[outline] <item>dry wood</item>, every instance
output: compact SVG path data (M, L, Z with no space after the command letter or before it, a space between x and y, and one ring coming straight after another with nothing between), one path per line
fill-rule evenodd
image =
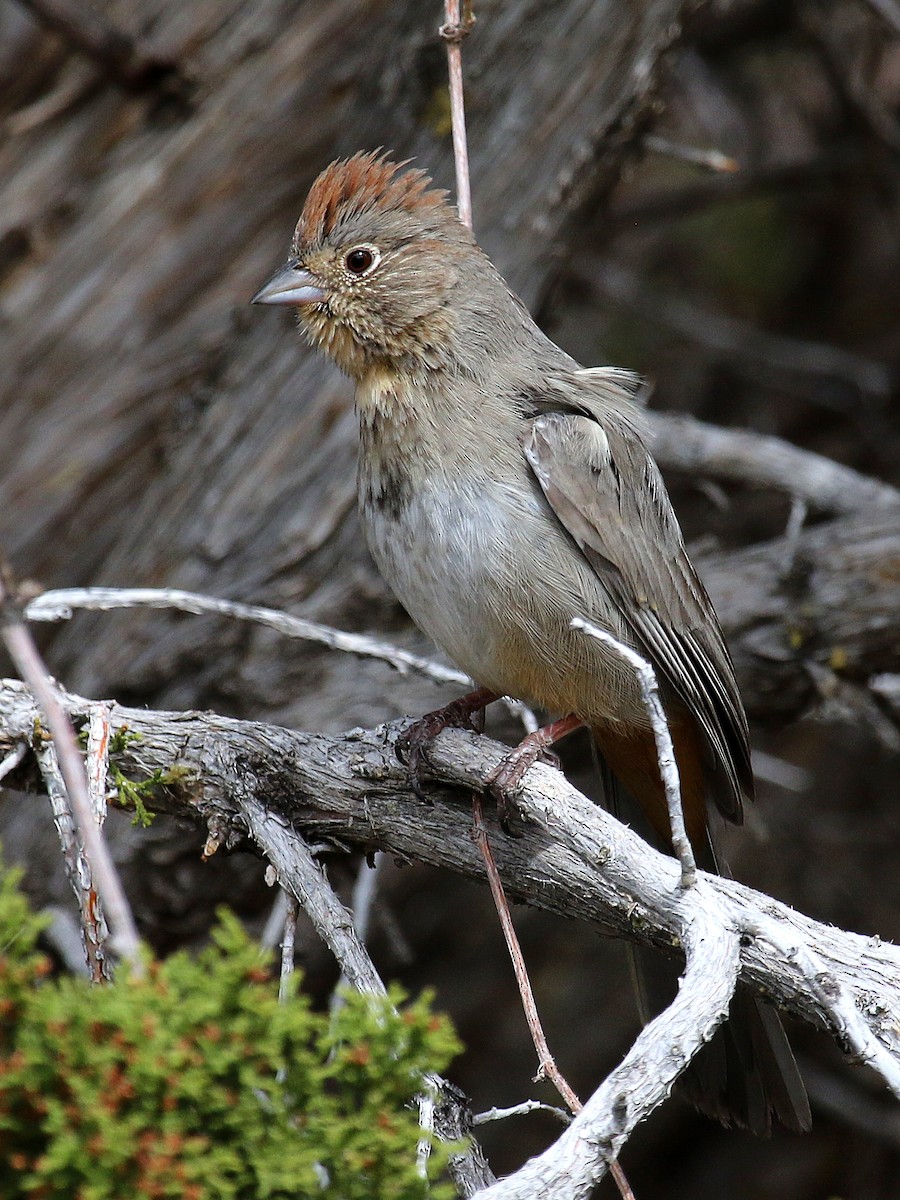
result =
M632 1049L554 1146L484 1194L499 1199L539 1194L561 1200L585 1198L636 1125L668 1096L673 1082L725 1016L737 978L809 1022L829 1030L847 1051L873 1066L900 1098L900 949L820 924L736 882L700 872L694 888L682 889L677 862L658 853L572 788L558 771L539 765L530 772L518 806L523 836L514 840L495 834L498 869L510 894L645 943L682 949L688 961L677 999L643 1031ZM476 877L485 869L470 837L466 798L471 787L482 787L506 750L485 738L454 729L438 735L431 752L434 770L464 791L437 790L433 808L413 800L394 745L402 725L354 731L336 739L201 714L169 714L111 706L111 728L125 724L141 738L122 754L122 767L138 777L155 768L179 767L178 782L161 799L167 807L204 819L219 839L234 844L247 836L274 862L280 881L300 897L357 987L378 993L382 986L353 930L350 916L332 896L306 846L304 836L340 837L341 843L413 856ZM27 689L16 680L0 683L0 754L33 736L35 705ZM65 705L72 716L87 716L92 702L66 695Z

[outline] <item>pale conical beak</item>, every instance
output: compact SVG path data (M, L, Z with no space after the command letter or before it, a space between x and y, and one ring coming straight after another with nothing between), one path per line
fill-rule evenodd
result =
M299 260L291 258L286 262L251 299L251 304L292 305L300 306L323 301L326 293L309 271L300 264Z

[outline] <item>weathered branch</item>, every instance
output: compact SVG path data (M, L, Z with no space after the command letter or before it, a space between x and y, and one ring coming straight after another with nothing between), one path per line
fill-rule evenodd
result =
M816 453L804 450L780 438L747 430L725 428L700 421L691 416L654 411L647 414L654 436L654 454L664 467L689 474L717 478L761 488L771 488L804 500L818 513L847 514L882 505L900 505L900 492L889 484L872 478Z
M831 1031L844 1049L870 1063L900 1097L900 949L820 924L735 881L699 873L695 887L683 890L676 861L657 852L571 787L559 772L539 765L529 775L518 804L522 838L495 837L498 868L511 895L636 940L687 954L687 968L675 1003L645 1029L623 1062L600 1087L571 1126L548 1151L484 1194L492 1198L546 1195L558 1200L586 1197L637 1123L668 1096L673 1082L724 1017L737 978L807 1021ZM438 736L430 753L435 773L464 789L461 797L441 786L432 808L415 801L394 748L402 723L330 738L205 714L159 713L111 705L110 723L141 735L120 754L120 769L140 777L160 768L176 781L160 797L160 805L205 820L217 841L236 842L249 834L275 865L279 877L302 901L357 986L378 992L380 983L362 946L358 960L346 952L357 943L349 916L337 902L306 846L305 837L334 838L366 850L379 848L479 878L485 869L471 839L467 794L484 783L505 749L484 738L453 729ZM35 703L22 683L0 682L0 755L33 737ZM86 716L92 702L68 695L64 701L72 717Z
M422 806L413 796L393 748L403 722L331 737L205 714L163 713L112 705L111 722L141 735L116 760L123 771L138 778L178 765L177 781L160 796L159 806L215 823L233 839L248 835L251 825L263 840L278 829L272 849L280 870L290 860L295 832L368 850L379 849L482 879L483 863L471 840L469 792L481 786L506 749L486 738L450 729L437 738L429 754L436 772L465 791L461 796L443 786L435 789L433 806ZM494 837L498 869L511 896L613 933L672 951L682 933L672 898L680 895L678 866L576 791L558 771L539 765L530 771L519 804L522 838ZM741 954L741 979L809 1023L841 1032L842 1020L829 1009L830 999L811 986L800 954L785 953L786 945L809 949L840 984L884 1046L895 1056L900 1054L900 950L890 944L823 925L739 883L700 872L697 888L723 906L727 925L747 933ZM33 701L18 680L0 683L0 753L33 737ZM91 701L69 695L65 701L71 714L86 714Z

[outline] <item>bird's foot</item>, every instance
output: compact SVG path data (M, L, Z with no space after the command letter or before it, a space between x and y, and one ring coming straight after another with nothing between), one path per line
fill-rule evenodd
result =
M427 803L431 802L424 789L423 781L424 771L427 765L427 747L436 735L447 728L457 728L472 729L480 733L483 727L483 715L485 706L498 698L496 694L486 689L477 689L441 708L428 713L414 723L397 739L396 750L398 757L407 767L410 783L417 797Z
M514 810L516 796L525 775L536 762L543 762L560 770L559 758L548 748L567 734L584 723L576 716L569 715L529 734L506 756L488 777L487 789L497 802L500 823L505 832L510 833L510 819Z

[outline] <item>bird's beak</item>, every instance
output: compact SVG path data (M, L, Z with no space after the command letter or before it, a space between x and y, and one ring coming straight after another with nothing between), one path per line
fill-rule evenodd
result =
M295 258L290 258L251 299L252 304L292 305L299 306L320 302L325 299L325 292L313 275Z

